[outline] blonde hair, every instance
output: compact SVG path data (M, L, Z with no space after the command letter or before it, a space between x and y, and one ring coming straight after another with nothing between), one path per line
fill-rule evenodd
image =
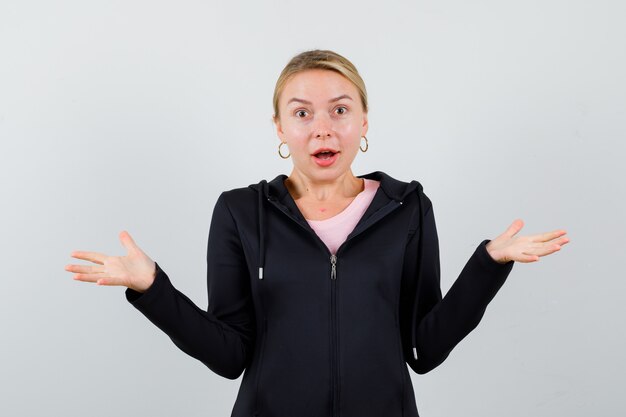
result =
M354 65L346 58L330 50L321 50L317 49L303 52L293 57L288 63L282 71L276 83L273 98L274 118L279 120L279 98L287 82L296 74L303 71L314 69L323 69L336 72L347 78L358 89L364 113L368 111L367 93L364 82Z

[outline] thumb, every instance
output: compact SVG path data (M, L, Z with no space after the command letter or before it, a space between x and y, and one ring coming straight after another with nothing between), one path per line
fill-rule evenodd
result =
M127 231L122 231L119 235L120 240L122 244L128 251L135 250L140 250L133 239Z
M520 231L524 225L524 223L522 219L516 219L503 234L504 235L508 237L512 237Z

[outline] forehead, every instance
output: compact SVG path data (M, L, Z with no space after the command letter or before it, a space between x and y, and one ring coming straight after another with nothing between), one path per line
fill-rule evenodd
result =
M291 77L286 83L281 95L284 100L280 100L286 102L294 97L315 101L315 99L326 100L330 97L336 97L347 93L354 101L358 96L358 91L351 81L337 72L329 70L319 69L313 69L300 72Z

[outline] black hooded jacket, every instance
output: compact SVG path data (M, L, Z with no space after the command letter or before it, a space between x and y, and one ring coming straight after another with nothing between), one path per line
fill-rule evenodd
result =
M418 413L407 365L418 374L426 373L441 364L453 349L480 321L489 303L504 283L513 266L513 261L501 265L491 258L485 247L489 240L481 242L444 298L441 293L438 239L432 205L418 181L402 182L379 170L358 177L381 181L374 198L352 232L334 256L303 217L284 184L287 176L282 174L271 180L222 192L215 205L209 233L207 255L208 307L205 311L176 289L157 262L155 282L143 293L126 289L127 300L165 333L181 350L200 361L217 374L235 380L244 372L231 417L382 417L417 417Z

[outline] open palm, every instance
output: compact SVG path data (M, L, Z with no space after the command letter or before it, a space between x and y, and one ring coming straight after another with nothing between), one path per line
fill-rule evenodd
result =
M121 243L127 250L127 256L109 256L97 252L75 251L71 253L71 257L93 262L98 265L66 265L65 270L75 273L74 278L76 280L95 283L101 285L125 286L139 292L145 292L153 283L156 271L155 262L140 249L127 231L122 231L119 236Z
M524 236L514 236L520 231L524 224L521 219L517 219L511 224L507 230L496 238L490 241L486 246L488 252L495 261L503 264L512 260L525 263L538 261L540 257L548 255L560 250L562 246L569 242L569 238L565 237L566 231L561 229L539 234Z

